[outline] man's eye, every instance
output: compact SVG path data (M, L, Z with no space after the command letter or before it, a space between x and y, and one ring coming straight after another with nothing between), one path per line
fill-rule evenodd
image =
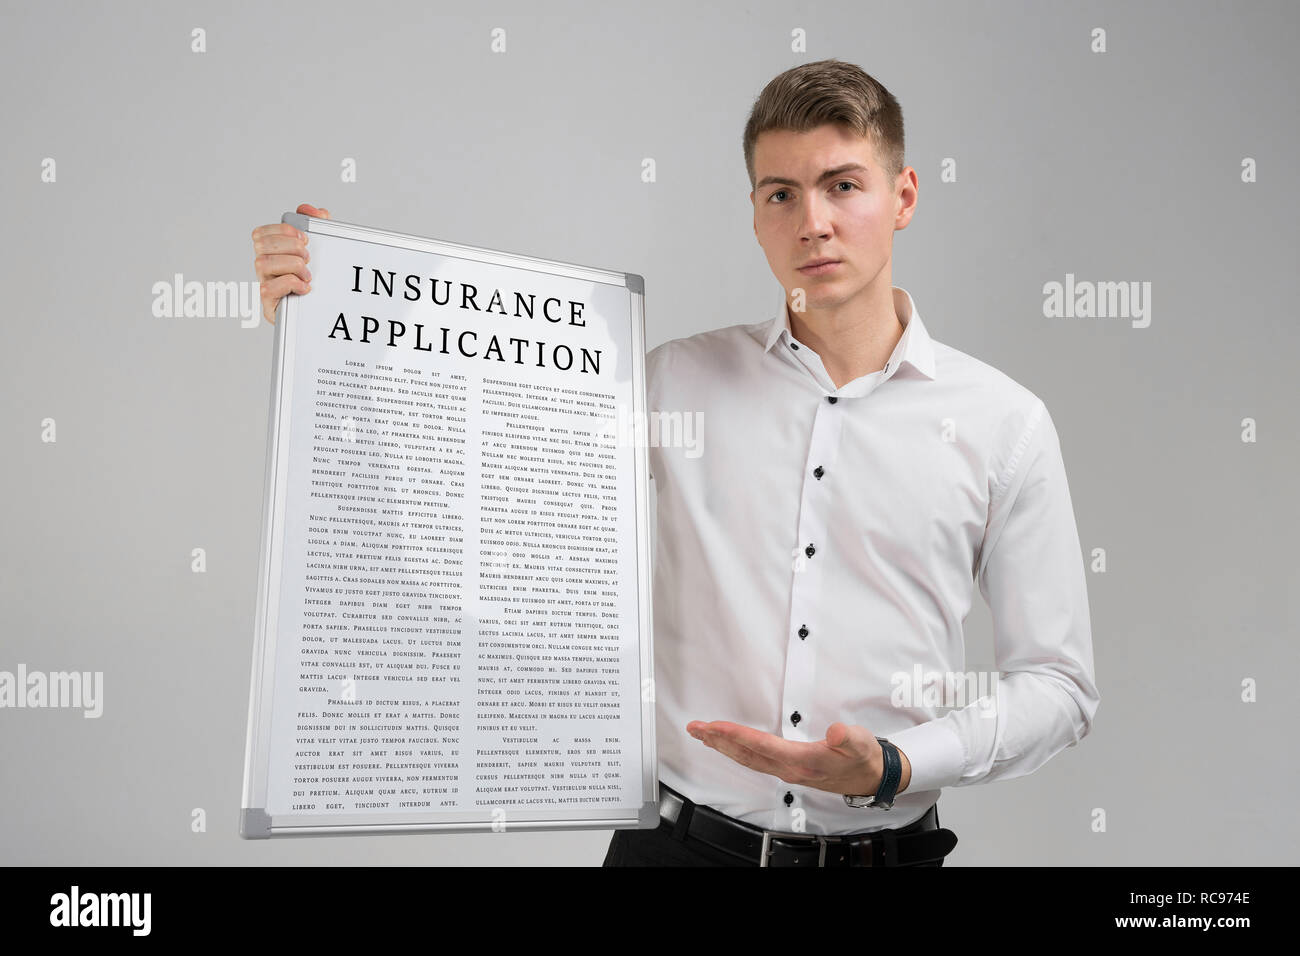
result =
M776 190L769 198L769 203L778 196L786 192L785 190Z
M842 181L836 184L837 186L846 185L850 186L852 190L857 188L856 184L849 181Z

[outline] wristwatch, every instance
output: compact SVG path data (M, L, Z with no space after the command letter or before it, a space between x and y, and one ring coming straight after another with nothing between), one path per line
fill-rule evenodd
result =
M860 808L874 808L884 810L891 809L902 775L902 763L898 748L884 737L876 737L883 751L884 768L881 782L876 793L872 795L856 795L844 794L843 798L849 807Z

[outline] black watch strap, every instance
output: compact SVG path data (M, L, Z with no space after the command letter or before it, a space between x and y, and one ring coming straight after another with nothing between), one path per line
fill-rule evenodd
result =
M876 737L882 748L884 760L884 768L881 782L871 806L880 809L891 809L898 789L901 783L902 771L901 757L897 747L885 738Z

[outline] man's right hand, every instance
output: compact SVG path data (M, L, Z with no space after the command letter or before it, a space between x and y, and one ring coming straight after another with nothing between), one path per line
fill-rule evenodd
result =
M251 233L255 252L254 268L260 285L260 295L265 320L274 324L274 316L280 299L290 292L304 294L310 290L311 275L306 264L310 257L307 248L307 235L288 223L279 222L256 227ZM297 213L320 218L330 218L329 210L303 203L296 208Z

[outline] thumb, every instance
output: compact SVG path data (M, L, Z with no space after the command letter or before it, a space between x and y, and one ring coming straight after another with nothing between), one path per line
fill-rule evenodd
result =
M852 756L858 756L865 757L869 752L868 733L866 728L848 725L841 722L836 722L829 726L826 734L825 741L829 747Z

